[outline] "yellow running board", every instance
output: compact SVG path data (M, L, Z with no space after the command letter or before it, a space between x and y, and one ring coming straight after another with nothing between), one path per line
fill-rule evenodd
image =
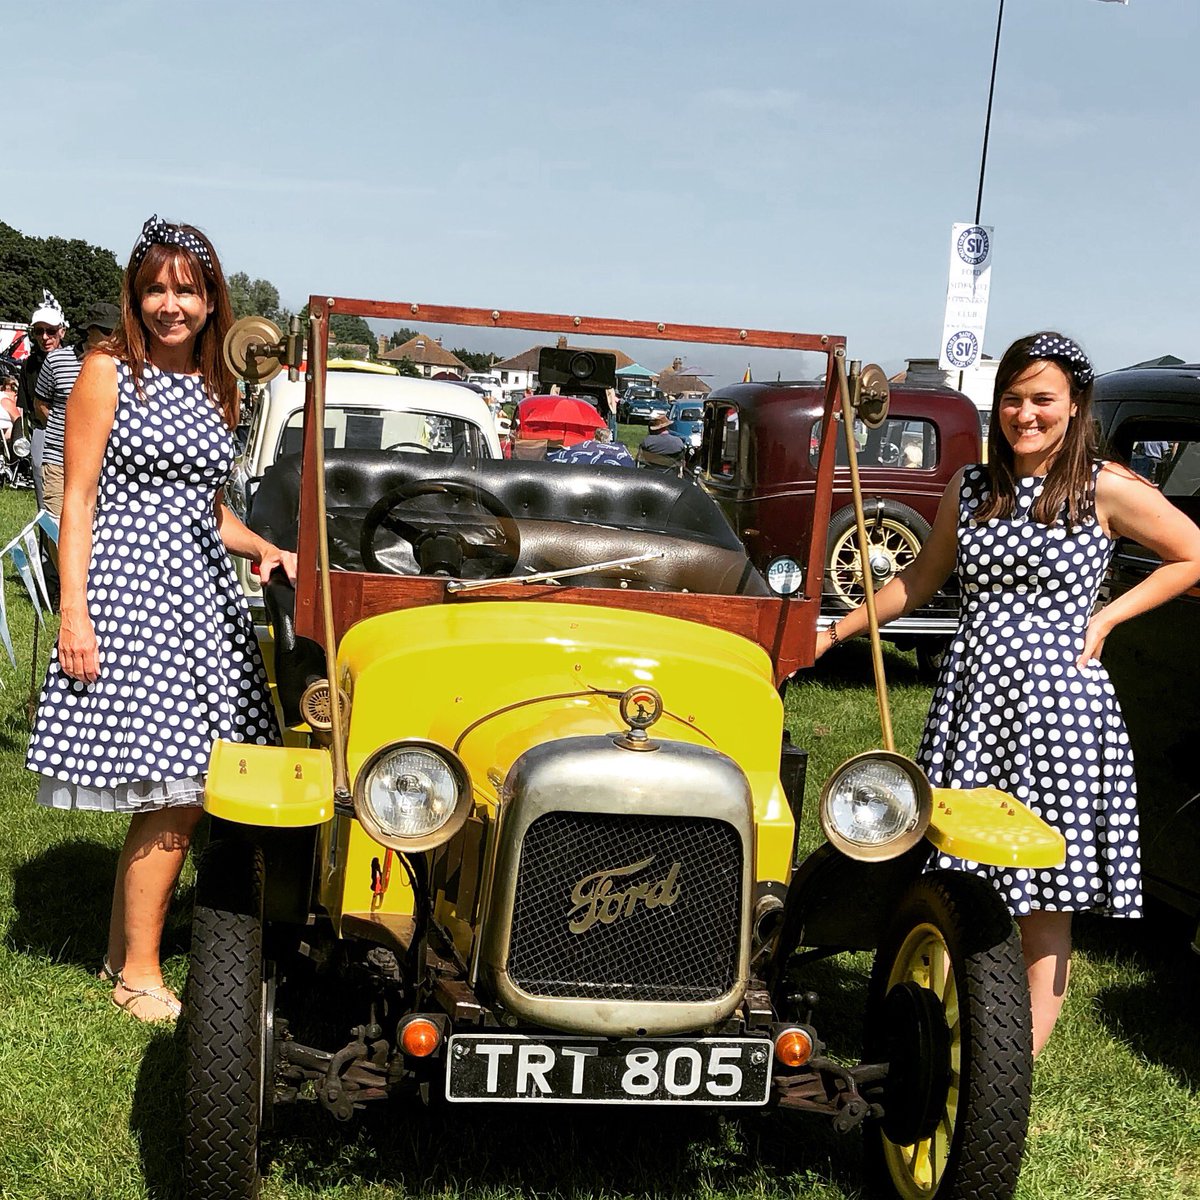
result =
M926 837L938 849L948 854L990 865L1035 868L1057 867L1065 863L1066 849L1064 837L1023 804L995 787L970 789L933 788L933 811Z
M317 748L267 746L218 740L212 749L206 786L204 808L212 815L241 824L275 827L302 827L322 824L331 819L334 812L333 770L331 757L327 751Z

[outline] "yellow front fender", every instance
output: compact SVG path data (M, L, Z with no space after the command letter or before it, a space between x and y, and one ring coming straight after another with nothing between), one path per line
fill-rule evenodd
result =
M991 865L1036 868L1050 868L1064 865L1066 854L1065 838L1023 804L995 787L970 789L933 788L933 811L926 838L940 850L957 857Z
M331 757L325 749L268 746L217 740L211 753L203 807L212 815L241 824L283 828L295 828L322 824L333 817L333 778Z

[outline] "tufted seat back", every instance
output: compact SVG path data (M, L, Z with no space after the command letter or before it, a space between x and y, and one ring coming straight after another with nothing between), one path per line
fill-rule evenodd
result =
M534 570L565 566L562 545L576 542L571 560L604 561L603 555L637 554L643 539L649 549L674 541L673 578L647 578L648 582L700 591L765 593L765 586L745 561L744 549L717 504L691 482L654 472L536 461L454 459L451 455L333 450L326 455L326 500L332 566L345 570L364 570L358 542L364 515L378 499L402 487L436 479L476 486L495 497L517 522L522 534L522 566ZM284 549L296 548L301 456L284 456L269 469L253 496L249 525ZM555 548L550 561L539 561L538 549ZM646 536L621 542L619 530Z

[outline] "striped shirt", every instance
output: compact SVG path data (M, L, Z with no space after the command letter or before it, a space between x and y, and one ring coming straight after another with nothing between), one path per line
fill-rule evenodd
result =
M81 370L83 352L74 348L60 348L48 354L39 373L34 394L48 406L49 414L45 428L42 463L62 465L64 461L64 435L67 398Z

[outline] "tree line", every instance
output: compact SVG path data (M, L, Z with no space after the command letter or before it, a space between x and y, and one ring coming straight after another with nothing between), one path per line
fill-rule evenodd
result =
M71 326L77 329L89 305L100 300L119 304L123 268L112 251L77 239L28 236L0 220L0 320L25 322L42 301L45 287L58 299ZM245 272L235 272L227 277L234 318L250 315L265 316L285 330L293 313L282 304L278 288L267 279L253 279ZM377 337L362 317L335 313L330 319L330 356L377 358ZM457 347L451 351L473 371L486 371L495 355ZM394 348L417 336L417 331L402 328L389 336L388 347ZM398 365L404 374L418 374L416 366L406 359ZM307 303L298 315L307 320Z

